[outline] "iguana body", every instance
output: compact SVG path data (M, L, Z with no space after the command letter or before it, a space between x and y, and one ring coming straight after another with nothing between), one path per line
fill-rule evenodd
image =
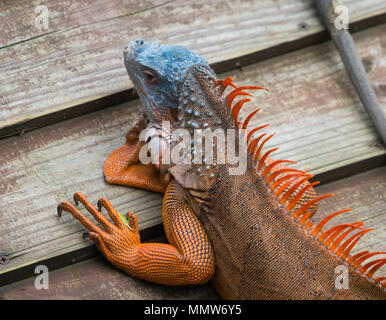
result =
M369 230L363 229L360 222L336 226L328 230L321 230L325 223L339 213L332 214L315 226L309 219L315 212L317 201L327 196L317 198L305 172L285 167L286 160L276 161L268 158L274 150L263 151L263 145L271 138L260 132L263 126L249 131L247 136L248 144L247 169L245 173L234 175L229 173L230 163L218 164L196 164L144 165L139 160L140 151L145 142L140 140L140 132L148 127L156 128L157 134L168 137L168 133L162 132L161 121L169 120L171 134L182 127L192 132L198 128L246 128L255 111L242 122L237 115L246 99L233 103L235 97L249 95L246 91L260 87L235 87L230 78L219 82L205 60L183 47L162 45L138 40L130 43L125 50L125 65L144 106L144 114L127 133L125 145L113 152L105 163L104 173L109 183L122 184L165 193L162 214L165 231L169 244L141 244L135 214L129 213L130 226L125 225L106 198L98 202L99 211L104 206L113 220L114 226L78 192L74 199L83 203L105 230L95 225L70 203L62 202L57 209L60 214L64 210L70 212L91 231L89 235L103 255L113 264L133 276L158 283L174 285L205 283L211 278L221 297L231 299L385 299L385 277L374 278L374 273L386 263L386 259L366 260L381 253L362 252L350 257L354 244ZM336 267L347 266L349 278L349 289L336 288ZM231 85L234 89L228 96L222 92ZM241 140L236 135L236 144L242 146Z

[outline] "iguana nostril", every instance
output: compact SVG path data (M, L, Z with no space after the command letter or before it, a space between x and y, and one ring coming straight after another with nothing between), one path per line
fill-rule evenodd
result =
M135 40L135 43L141 45L145 44L144 43L144 40L142 39L139 39Z
M145 41L141 39L136 39L138 40L134 40L128 43L128 45L126 46L124 51L129 52L129 53L134 49L140 46L143 46L145 42Z

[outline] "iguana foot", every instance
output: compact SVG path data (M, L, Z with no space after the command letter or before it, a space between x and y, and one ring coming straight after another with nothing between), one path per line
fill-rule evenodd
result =
M75 192L74 199L77 205L80 201L98 222L100 226L96 225L72 204L67 201L61 202L57 209L60 217L63 211L69 212L88 229L86 233L109 262L132 276L157 283L175 285L205 283L211 279L215 271L214 255L210 242L202 226L194 212L189 205L180 186L175 182L171 182L166 190L162 214L165 230L169 243L141 243L136 216L131 211L128 215L127 221L117 212L106 198L101 198L97 205L98 209L91 204L83 194ZM102 207L106 209L113 222L112 224L100 211Z
M85 207L101 225L103 229L96 225L89 219L78 209L72 204L67 201L62 202L57 206L58 215L61 216L62 212L65 211L70 213L89 230L83 235L89 237L96 245L99 250L111 263L115 264L122 260L123 256L131 249L139 245L140 243L140 239L137 219L135 214L131 212L128 215L129 224L127 225L123 222L118 213L113 207L107 198L101 198L98 202L98 209L93 206L82 193L78 192L74 194L74 200L77 206L80 201ZM100 211L103 206L106 209L113 222L108 221L104 215Z

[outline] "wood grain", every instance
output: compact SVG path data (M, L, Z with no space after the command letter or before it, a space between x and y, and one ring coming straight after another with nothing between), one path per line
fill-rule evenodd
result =
M83 192L94 203L102 196L108 197L116 208L123 213L133 209L138 215L141 230L157 225L161 222L161 195L150 192L119 186L106 185L101 168L107 156L124 142L124 134L138 114L138 101L136 100L30 132L20 137L16 136L0 140L0 247L0 253L7 255L11 260L7 265L0 265L0 284L33 275L33 265L45 260L56 267L70 263L72 259L82 260L93 252L90 241L81 239L83 227L68 215L64 215L61 219L56 216L56 205L63 200L71 200L75 191ZM273 155L274 159L284 158L298 160L298 167L312 166L310 171L319 175L380 157L384 161L386 153L377 136L351 85L338 56L331 43L325 43L242 68L230 74L222 74L221 79L231 74L237 84L253 84L262 85L270 89L270 93L257 92L255 100L246 107L246 112L259 105L264 107L260 115L253 119L251 126L269 122L273 125L267 132L278 132L268 147L277 145L282 148ZM386 108L386 60L383 47L386 36L385 25L356 34L355 38L361 56L366 66L383 108Z
M272 0L246 1L238 0L230 2L215 0L184 1L180 0L114 1L91 0L37 1L1 1L0 42L0 137L21 133L34 128L96 110L133 98L134 94L122 61L122 47L130 40L139 38L184 45L204 56L220 72L320 41L326 38L321 36L323 29L310 0L305 1L291 0L284 2ZM378 21L386 16L386 3L382 0L343 0L339 2L348 5L350 21L357 23L373 19ZM34 26L38 15L34 10L38 4L47 6L49 13L49 30L42 30Z
M0 299L16 300L21 299L110 299L114 300L121 299L217 299L218 295L210 284L199 286L179 286L175 287L158 285L135 279L116 269L100 256L65 268L50 272L50 284L48 290L36 290L34 286L34 278L26 279L0 288ZM358 252L362 250L385 250L386 235L386 214L385 210L386 192L386 166L319 187L319 192L326 193L335 193L336 197L322 202L318 213L314 220L318 221L335 210L355 205L355 211L336 218L328 224L333 225L350 221L365 220L367 227L375 227L374 231L362 238L353 252ZM378 271L376 276L386 275L386 267ZM165 238L157 240L157 242L165 242Z

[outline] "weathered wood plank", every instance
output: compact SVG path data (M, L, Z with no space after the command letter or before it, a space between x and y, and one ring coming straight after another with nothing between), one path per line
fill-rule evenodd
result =
M207 58L218 72L312 44L326 38L311 1L288 0L284 3L273 0L223 2L218 0L189 2L153 0L149 1L84 1L74 0L33 2L21 0L1 2L0 47L0 138L106 107L132 98L134 94L122 63L122 48L127 41L140 38L185 45ZM386 3L382 0L370 0L365 3L360 0L341 0L349 9L351 22L362 22L386 16ZM41 30L35 26L37 15L34 10L37 5L47 5L49 12L49 30Z
M135 300L139 299L142 300L165 299L178 300L183 299L196 300L219 299L219 297L213 286L209 283L204 285L190 286L173 286L159 285L133 278L115 268L102 257L100 256L49 273L49 289L45 290L37 290L34 285L34 278L30 278L7 286L0 287L0 300L23 300L58 299L65 300L69 299L74 300L86 300L90 299L95 300L121 300L126 299ZM166 242L166 237L161 237L150 241L155 242Z
M36 290L34 284L34 278L28 279L6 286L0 288L0 299L5 300L54 300L58 299L63 300L142 300L197 300L220 299L214 288L210 283L204 285L190 286L174 286L158 285L132 278L114 268L106 261L102 257L97 257L66 268L50 272L50 278L49 289L45 290Z
M211 285L174 287L157 285L134 279L117 270L101 257L97 257L50 273L50 284L48 290L36 290L34 286L34 277L5 286L0 288L0 299L115 299L216 299L218 296ZM328 224L333 225L350 221L365 220L367 227L376 227L373 231L361 240L353 252L358 252L362 250L384 250L386 243L386 214L384 210L386 199L386 167L381 167L358 175L321 186L318 191L322 193L335 193L336 197L321 203L320 209L314 220L318 221L338 208L355 207L355 211L336 218ZM386 275L385 268L377 272L377 276Z
M0 140L0 218L0 252L9 256L10 263L0 266L1 283L5 282L13 271L20 278L20 270L31 272L30 264L64 255L67 260L55 261L55 266L71 261L71 254L83 257L90 253L90 242L81 239L82 226L68 215L60 219L56 215L56 205L63 200L71 200L74 191L82 191L94 203L102 196L107 196L120 212L137 211L141 230L160 224L161 195L121 186L110 186L105 183L102 171L103 164L107 156L124 142L124 134L138 114L138 101L131 102L36 130L19 137L12 137ZM353 165L376 158L384 161L386 152L352 88L343 66L331 43L325 43L246 67L232 73L237 84L260 84L270 89L271 93L258 92L254 101L246 108L250 111L255 105L264 105L264 110L253 121L252 125L271 122L273 129L266 132L278 131L270 146L282 146L274 157L299 160L299 167L311 166L313 173L320 174L337 171L343 166ZM386 28L381 26L356 34L355 38L361 55L366 64L382 106L386 107L385 85L386 81L386 60L382 45L386 36ZM222 74L223 78L230 74Z

